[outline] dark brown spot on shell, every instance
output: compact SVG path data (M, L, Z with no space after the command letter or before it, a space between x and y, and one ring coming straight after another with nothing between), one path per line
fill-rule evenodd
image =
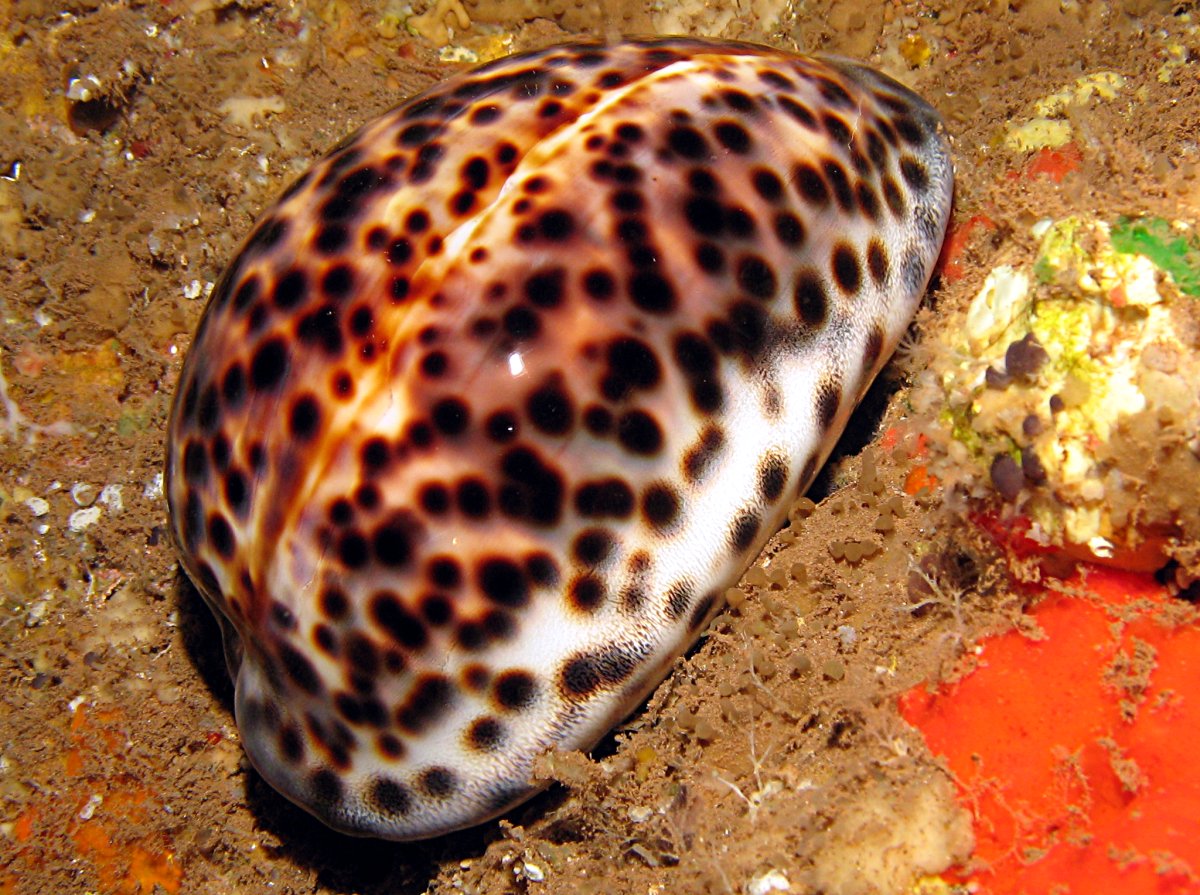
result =
M748 255L742 257L737 264L736 274L739 287L753 297L765 300L775 297L777 286L777 280L775 272L765 260L755 255Z
M480 590L489 600L502 606L515 607L523 606L527 602L529 594L528 582L524 572L515 562L506 558L496 557L484 561L479 565L476 574L476 583Z
M730 528L728 539L730 547L734 553L741 553L747 550L755 543L761 528L761 518L756 512L745 510L738 514Z
M695 593L695 587L693 582L687 579L683 579L674 583L668 588L666 610L669 617L673 619L679 619L687 612Z
M821 174L813 165L806 163L797 164L793 172L792 181L802 200L812 205L821 206L828 204L830 198L828 185Z
M649 525L657 531L667 531L678 519L681 508L680 499L675 489L666 483L660 482L651 485L644 491L641 500L641 509L643 517Z
M326 768L314 772L309 779L309 787L316 804L326 806L336 805L341 801L343 794L342 783L337 773Z
M777 202L782 198L784 191L784 186L782 181L776 173L770 169L761 167L754 170L751 175L751 181L754 188L760 197L769 202Z
M422 619L406 609L398 597L389 591L382 591L372 597L370 603L371 618L397 643L409 649L420 649L428 643L428 631Z
M775 233L778 240L783 244L791 248L796 248L802 245L806 237L806 232L804 226L799 217L792 213L784 211L775 215L773 223Z
M538 689L536 679L531 673L521 670L509 670L497 676L492 687L494 701L504 711L518 711L531 706L537 698Z
M639 666L642 658L637 652L614 645L578 654L564 663L559 675L559 688L566 699L573 700L586 699L603 690L615 688L625 682Z
M884 195L885 201L889 209L895 217L901 217L906 213L907 207L902 193L900 189L893 178L889 176L885 176L882 181L882 188Z
M485 752L495 751L503 745L505 737L505 731L503 723L497 718L490 716L483 716L475 720L468 728L466 732L466 742L468 747L476 751Z
M838 205L843 211L850 211L854 207L855 197L845 168L837 162L832 160L826 160L822 167L827 181L830 185Z
M419 679L409 693L404 703L396 711L396 722L401 728L412 734L420 734L446 715L454 705L456 690L449 678L439 674L430 674Z
M847 295L852 295L858 292L861 286L861 271L859 259L852 246L843 242L835 246L832 255L831 267L835 281L842 292Z
M880 359L882 354L885 336L882 325L876 322L869 332L864 352L863 365L865 370L872 371Z
M442 800L451 796L458 787L458 779L451 769L444 767L432 767L421 773L417 780L417 785L424 795L431 799Z
M586 573L578 576L571 581L568 587L567 597L570 604L576 611L589 614L595 612L602 606L607 595L607 589L602 578L594 574Z
M747 154L753 145L753 141L748 131L738 122L730 120L724 120L716 123L714 127L714 134L719 142L723 147L736 154Z
M410 791L402 784L389 778L381 777L374 780L370 785L368 791L368 800L373 809L383 815L390 817L402 817L410 812L412 804L412 797Z
M663 432L658 422L648 412L641 410L631 410L621 415L617 421L617 437L622 446L630 453L641 456L653 456L661 451L663 444Z
M315 695L322 691L321 679L311 661L303 654L286 643L280 642L278 649L278 655L287 676L295 685L308 694Z
M839 409L841 394L840 384L834 378L829 378L822 381L818 390L816 404L816 416L818 424L826 431L830 429Z
M693 483L703 480L718 457L725 444L725 435L720 427L710 424L703 430L695 443L685 452L682 463L682 471L686 480Z
M526 402L526 412L535 428L548 435L561 436L570 432L574 425L575 413L573 404L566 390L556 382L550 382L538 388L529 395Z
M868 269L872 278L876 285L883 285L888 275L889 264L887 251L881 240L875 238L870 241L867 254Z
M586 517L603 517L626 518L634 511L634 494L628 483L621 479L613 477L581 483L575 493L575 506L578 513Z
M778 95L776 100L780 107L795 120L810 130L816 131L818 125L816 117L809 108L787 95Z
M764 455L759 464L758 471L758 484L759 492L765 502L772 503L781 497L785 489L788 477L788 466L786 458L783 454L772 451Z
M273 338L262 343L253 356L250 369L250 381L253 388L258 391L267 391L278 385L287 373L288 365L288 353L283 339Z
M581 532L575 539L572 546L572 553L576 561L584 565L593 566L598 565L606 560L612 552L615 546L615 540L612 532L603 528L589 528Z
M829 311L829 298L822 278L813 269L804 269L799 272L796 279L793 295L796 313L802 322L808 326L814 328L824 325Z
M715 607L717 602L717 595L709 593L696 606L689 619L688 626L689 631L695 632L699 630Z

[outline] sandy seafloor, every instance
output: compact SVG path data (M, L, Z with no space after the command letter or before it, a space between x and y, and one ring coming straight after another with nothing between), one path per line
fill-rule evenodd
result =
M246 764L233 719L216 626L175 563L160 480L168 402L205 295L261 210L308 163L357 125L474 59L578 36L684 31L864 57L918 90L944 113L957 160L957 221L984 213L996 226L973 231L954 276L936 281L918 335L925 341L967 304L996 263L1029 264L1037 245L1030 228L1041 218L1146 214L1200 220L1200 101L1193 58L1200 41L1183 2L780 2L776 0L648 4L521 0L443 3L422 19L404 4L180 0L107 4L92 0L0 1L0 374L0 893L517 892L759 892L782 873L794 892L896 892L971 855L970 818L956 803L947 773L895 711L896 694L953 673L978 637L1008 627L1022 607L995 549L935 492L908 495L914 451L871 448L879 484L862 472L862 446L905 416L908 367L894 364L854 425L842 459L825 474L817 507L763 553L772 562L635 715L592 756L558 756L548 771L562 782L500 821L431 842L404 846L335 835L272 792ZM1010 139L1039 99L1101 72L1119 75L1118 89L1076 99L1057 119L1081 154L1065 178L1024 176L1033 150ZM936 554L958 588L956 604L915 612L911 558L917 551ZM855 543L866 531L881 548L859 563L834 558L830 544ZM892 530L873 529L888 495L901 499Z

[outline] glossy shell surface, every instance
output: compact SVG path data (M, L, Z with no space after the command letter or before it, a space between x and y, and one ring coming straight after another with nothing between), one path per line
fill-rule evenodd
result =
M557 47L501 61L448 80L369 124L312 167L263 217L214 291L184 367L169 428L167 491L184 566L224 625L241 735L253 763L273 786L332 826L355 834L414 840L477 823L530 796L532 763L549 749L587 748L636 706L695 637L821 465L859 399L913 316L938 253L951 204L951 165L936 113L906 88L863 66L740 44L663 40Z

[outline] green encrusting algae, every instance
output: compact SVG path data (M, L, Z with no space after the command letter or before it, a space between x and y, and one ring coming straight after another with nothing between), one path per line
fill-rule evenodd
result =
M1124 254L1142 254L1158 267L1171 275L1180 291L1187 295L1195 297L1200 296L1200 242L1193 234L1183 235L1173 229L1167 220L1156 217L1130 218L1121 216L1111 228L1111 241L1115 250Z

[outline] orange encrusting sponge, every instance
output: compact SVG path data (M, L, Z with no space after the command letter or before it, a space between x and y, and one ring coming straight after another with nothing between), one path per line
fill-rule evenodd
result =
M1102 893L1180 895L1200 890L1200 622L1177 622L1182 604L1148 575L1083 565L1063 589L1081 596L1049 595L1029 613L1040 635L1011 631L983 642L974 670L932 694L920 686L900 697L904 719L922 731L932 752L943 757L959 784L962 802L973 813L976 848L971 864L958 870L958 879L975 883L981 895L1009 893Z

